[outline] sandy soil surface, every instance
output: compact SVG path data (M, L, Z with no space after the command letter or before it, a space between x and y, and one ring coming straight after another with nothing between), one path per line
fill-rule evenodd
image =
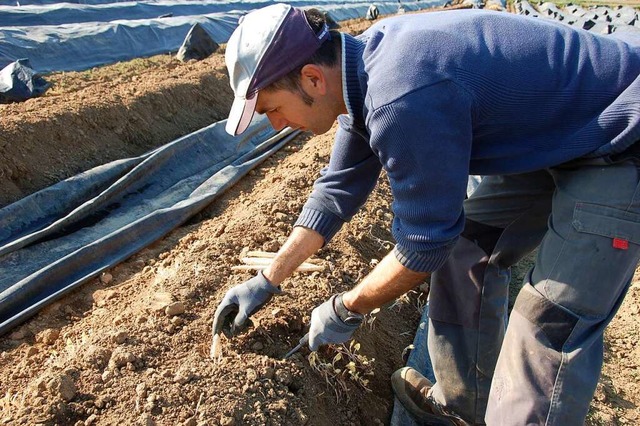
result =
M328 161L334 131L322 136L298 138L261 165L190 222L43 311L0 339L0 424L93 425L132 424L157 425L365 425L388 424L393 404L388 376L404 363L405 348L411 344L425 296L418 289L369 317L351 345L326 347L313 356L305 349L286 361L280 359L303 335L312 309L336 292L348 289L364 277L394 244L388 229L392 218L390 190L384 176L361 212L314 259L324 270L294 275L283 284L285 292L254 317L254 327L233 341L222 338L223 359L215 364L209 357L211 318L226 289L251 277L252 273L232 269L247 250L277 251L286 238L320 170ZM221 51L205 61L182 64L168 55L117 64L80 73L55 74L47 77L55 86L43 97L18 104L0 105L0 207L65 178L113 159L135 156L225 117L232 100ZM625 302L606 335L605 367L588 420L589 425L636 424L640 423L640 318L640 284L635 281ZM342 28L356 34L370 25L365 20L345 23Z

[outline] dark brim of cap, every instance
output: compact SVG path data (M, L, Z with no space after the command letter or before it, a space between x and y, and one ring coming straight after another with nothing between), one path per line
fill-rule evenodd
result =
M245 99L236 97L233 102L226 124L225 129L231 136L236 136L244 132L251 122L255 109L258 96L255 94L250 98Z

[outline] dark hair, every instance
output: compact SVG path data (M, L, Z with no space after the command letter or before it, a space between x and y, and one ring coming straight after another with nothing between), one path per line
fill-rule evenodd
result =
M340 32L331 29L329 39L325 40L317 51L304 63L277 81L263 89L267 91L286 90L299 93L302 97L304 102L309 105L313 104L313 99L303 90L300 81L300 76L302 68L308 64L321 65L331 67L337 65L341 49L341 41ZM324 29L327 19L323 12L316 9L308 9L304 11L306 19L316 34L319 34Z

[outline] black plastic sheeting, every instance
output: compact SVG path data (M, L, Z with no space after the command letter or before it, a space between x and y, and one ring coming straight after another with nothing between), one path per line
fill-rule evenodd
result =
M216 43L226 43L237 25L238 19L248 10L237 10L201 15L177 16L153 19L121 20L106 22L69 23L58 25L14 26L0 27L0 68L22 58L30 59L33 69L41 73L60 71L79 71L106 64L165 53L176 52L179 48L192 26L197 23L202 26ZM335 21L364 17L371 3L348 2L344 3L332 3L328 1L317 0L313 2L307 1L292 2L296 5L314 5L322 10ZM445 4L445 0L425 0L401 4L405 11L414 11ZM381 14L392 14L398 11L399 3L395 1L376 4ZM264 3L246 3L250 6L262 7ZM143 7L143 3L137 3L134 8Z
M0 103L20 102L30 98L42 95L51 85L42 77L37 74L31 67L28 59L22 59L8 65L0 71Z
M199 24L195 24L188 33L176 56L180 61L185 62L189 60L201 60L206 58L215 52L220 47Z
M209 204L224 191L297 134L290 129L276 134L266 119L258 116L245 135L234 139L224 131L224 120L181 138L141 156L112 162L95 168L33 194L0 210L0 335L31 316L43 307L162 237Z
M518 14L534 17L541 17L555 20L574 27L605 35L612 35L623 40L634 43L640 40L640 16L636 10L628 6L613 8L601 6L585 9L580 6L571 4L561 8L550 2L539 4L537 8L527 1L523 0L515 3L515 9Z

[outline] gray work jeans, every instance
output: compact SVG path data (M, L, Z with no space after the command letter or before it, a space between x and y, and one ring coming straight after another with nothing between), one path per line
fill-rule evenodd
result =
M583 425L598 380L603 360L603 332L623 300L640 257L640 167L632 160L601 160L577 161L542 171L519 175L486 177L465 204L466 227L446 264L432 275L430 296L428 348L437 382L430 395L438 402L472 423L494 425ZM525 282L508 319L508 291L510 267L540 245L535 264L525 277Z

